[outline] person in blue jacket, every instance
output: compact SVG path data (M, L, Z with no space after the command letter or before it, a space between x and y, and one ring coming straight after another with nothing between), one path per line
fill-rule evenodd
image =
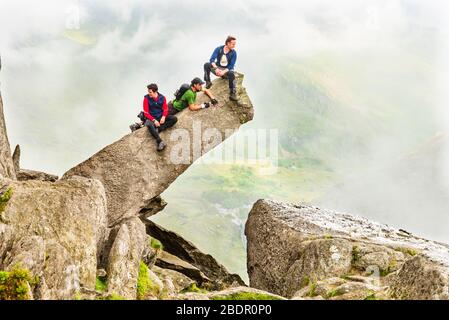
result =
M209 62L204 65L204 79L206 82L206 88L209 89L212 85L210 74L211 72L218 77L227 78L229 81L230 95L230 99L234 101L238 101L236 83L234 70L237 59L237 53L235 49L236 43L236 38L232 36L228 36L224 46L220 46L214 50Z

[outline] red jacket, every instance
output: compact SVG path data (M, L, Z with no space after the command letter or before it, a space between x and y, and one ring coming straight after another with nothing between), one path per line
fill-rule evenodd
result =
M148 94L144 97L143 106L144 113L146 118L152 121L156 120L155 119L159 121L162 117L167 117L168 113L168 107L166 99L162 94L158 93L158 97L155 99L151 98Z

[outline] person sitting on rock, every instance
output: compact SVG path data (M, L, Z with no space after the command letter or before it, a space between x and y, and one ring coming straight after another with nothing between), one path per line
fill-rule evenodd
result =
M159 133L175 125L178 120L176 116L168 114L168 107L166 99L163 95L158 92L158 88L157 84L151 84L147 86L148 90L148 95L144 96L143 107L143 117L144 125L148 128L151 135L156 139L158 151L163 151L166 146L165 142L161 139Z
M236 83L234 69L237 59L237 53L235 49L236 43L236 38L232 36L228 36L225 42L225 46L220 46L215 49L211 57L209 62L204 65L204 79L206 82L206 88L208 89L212 87L212 81L211 83L210 73L212 72L218 77L227 78L229 81L230 99L234 101L238 101Z
M211 91L203 88L204 82L199 78L194 78L191 83L189 88L187 84L184 91L183 89L184 85L181 88L178 93L178 97L173 101L168 103L169 115L173 115L187 108L188 108L192 111L196 111L210 107L210 103L206 102L201 104L196 104L197 92L204 92L211 100L212 105L217 105L218 101L214 97Z

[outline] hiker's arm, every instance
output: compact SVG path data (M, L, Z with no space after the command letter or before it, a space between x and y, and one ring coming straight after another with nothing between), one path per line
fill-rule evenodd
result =
M234 69L237 59L237 53L238 52L234 51L234 54L233 54L230 62L228 66L229 71L234 71Z
M211 91L207 89L204 88L202 91L212 100L213 99L215 99Z
M200 105L195 104L191 104L190 106L189 104L189 109L192 111L197 111L202 109L202 106Z
M162 108L163 109L163 113L162 117L160 121L160 124L164 124L166 120L166 118L168 114L168 107L167 102L165 97L164 96L164 100Z
M220 49L220 47L219 47L215 49L210 59L210 62L215 69L217 66L215 62L217 60Z
M143 108L145 117L151 121L154 121L154 117L151 116L150 111L149 104L147 98L144 98L143 104Z

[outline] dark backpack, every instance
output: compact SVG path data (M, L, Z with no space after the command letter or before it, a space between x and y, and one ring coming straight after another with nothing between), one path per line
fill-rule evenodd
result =
M188 84L182 84L180 88L174 94L177 101L181 100L182 96L184 95L186 91L190 89L190 85Z

